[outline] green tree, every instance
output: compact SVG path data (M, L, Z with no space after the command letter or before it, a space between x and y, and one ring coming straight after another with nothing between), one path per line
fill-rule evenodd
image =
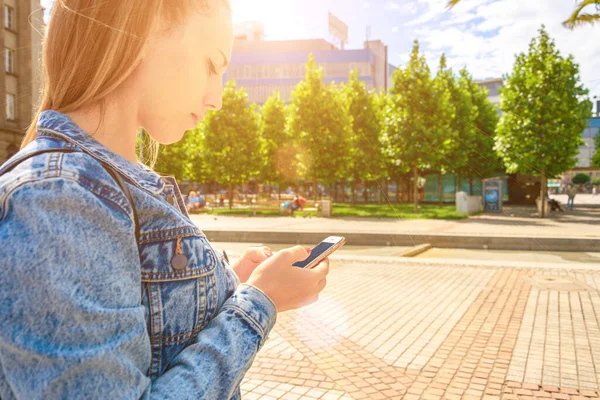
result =
M590 176L586 174L582 173L577 173L572 179L572 183L576 185L582 185L588 183L590 180Z
M471 76L464 67L460 72L459 85L469 94L475 117L472 126L473 130L469 130L466 136L463 151L465 152L468 162L457 171L459 175L468 178L470 185L470 194L473 195L473 181L475 177L485 178L490 176L493 173L503 168L502 164L494 150L494 141L495 133L499 118L497 108L488 100L488 90L474 82Z
M600 13L598 12L600 9L600 0L583 0L578 3L568 19L563 22L563 26L572 29L577 26L591 24L589 25L593 25L600 20ZM590 11L593 8L597 11L594 13L583 12L585 11Z
M397 157L395 146L396 144L391 141L394 135L387 135L385 125L388 114L393 106L392 94L385 92L374 95L377 113L381 128L380 138L381 150L381 155L380 166L381 176L379 188L380 192L379 201L380 205L384 199L389 202L388 195L390 181L396 182L396 201L400 202L400 185L406 174L410 171L410 167L403 163Z
M321 182L332 185L337 179L345 178L349 159L349 144L351 128L351 119L349 115L347 105L340 90L336 90L334 85L327 85L323 83L323 73L322 68L318 67L311 53L307 64L305 79L297 85L292 94L291 109L289 127L291 133L297 142L297 148L301 155L301 167L305 168L307 178L311 180L315 186L315 197L317 192L317 183Z
M425 169L429 170L436 164L440 156L439 150L442 145L442 138L445 131L444 126L447 122L437 116L443 115L443 110L437 98L434 83L424 56L419 53L419 43L415 41L410 60L407 66L394 72L389 100L386 107L383 128L383 141L389 165L398 167L395 174L399 174L408 167L413 176L414 204L414 210L418 213L418 191L419 171Z
M277 92L270 96L260 110L260 128L262 143L262 163L261 176L264 182L272 184L277 183L280 191L283 183L290 183L295 181L297 177L298 164L297 153L293 139L286 127L287 112L284 101L280 98L280 94Z
M436 96L439 103L440 113L437 118L443 119L440 123L442 137L439 138L442 144L438 151L440 156L437 161L436 168L439 172L438 188L440 205L443 203L443 175L449 173L458 174L469 161L467 157L469 144L475 133L474 122L476 114L471 99L470 93L456 79L451 69L447 67L446 58L442 53L435 81Z
M594 155L591 163L593 167L600 167L600 132L596 135L595 140L595 153Z
M572 29L577 26L590 24L593 25L600 20L600 0L581 0L576 6L570 15L562 24L567 28ZM461 0L448 0L447 7L452 8L461 2ZM596 12L590 13L586 12L592 10L592 7Z
M543 199L546 192L546 178L555 176L575 166L582 132L586 125L586 119L591 116L591 109L589 100L580 100L588 93L579 82L579 69L572 56L566 58L562 57L543 26L539 32L539 37L532 40L527 54L522 53L517 55L512 74L505 77L506 85L501 91L501 108L504 113L497 128L495 148L502 159L509 173L516 172L541 176L540 198ZM544 218L544 207L540 215Z
M233 202L233 194L236 185L246 182L252 177L256 177L259 173L261 160L259 131L257 113L249 105L248 96L243 88L237 89L235 81L231 80L226 83L223 94L223 105L220 112L209 112L200 126L203 134L203 145L204 151L203 161L207 172L215 181L229 185L229 204L231 209Z
M348 173L352 180L352 204L356 204L356 185L358 181L371 181L378 178L380 171L381 161L380 122L374 93L368 91L364 82L359 81L359 75L357 70L353 70L350 75L347 84L342 86L349 113L352 117L351 124L351 132L349 148L349 160Z
M159 155L154 170L164 175L169 175L173 176L179 181L189 179L197 181L194 167L196 164L200 155L194 150L198 148L196 145L198 130L194 129L186 132L183 138L177 142L169 145L164 145L160 146Z

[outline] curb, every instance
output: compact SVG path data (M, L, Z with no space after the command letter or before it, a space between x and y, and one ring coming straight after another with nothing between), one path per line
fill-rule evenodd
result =
M404 257L414 257L427 251L431 249L433 247L428 243L416 246L404 252L401 256Z
M323 231L319 232L250 231L216 230L205 230L204 233L211 242L242 242L251 243L255 242L292 245L301 244L319 243L323 238L330 236L345 236L347 240L347 245L362 246L403 246L414 247L427 244L435 248L451 248L474 249L504 250L541 251L600 252L600 238L579 237L563 238L559 237L487 236L444 234L412 234L340 232Z
M388 256L342 255L333 254L329 258L332 262L348 264L357 263L381 264L392 265L399 268L415 266L444 267L456 267L487 268L496 269L500 268L523 269L557 269L587 271L600 272L600 263L553 262L510 261L484 260L458 259L420 258L415 258ZM241 253L233 252L228 252L231 258L237 258L241 256Z

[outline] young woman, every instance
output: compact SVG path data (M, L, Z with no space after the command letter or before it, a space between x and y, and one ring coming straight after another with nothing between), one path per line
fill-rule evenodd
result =
M239 383L274 325L277 313L315 302L326 283L327 261L311 271L293 267L293 263L307 257L307 250L298 246L273 254L266 248L250 249L231 267L225 256L216 252L203 234L189 219L175 180L160 176L137 160L135 149L137 128L144 127L155 141L164 144L176 142L203 117L205 111L221 108L222 76L230 60L233 38L229 5L224 0L55 0L46 34L43 59L45 80L41 109L25 138L22 149L0 168L0 397L4 399L168 399L227 399L240 397Z

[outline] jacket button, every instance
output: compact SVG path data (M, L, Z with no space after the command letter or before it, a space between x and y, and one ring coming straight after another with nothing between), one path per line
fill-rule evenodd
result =
M188 263L188 259L185 255L181 254L176 254L173 258L171 262L172 268L178 271L184 270L187 267Z

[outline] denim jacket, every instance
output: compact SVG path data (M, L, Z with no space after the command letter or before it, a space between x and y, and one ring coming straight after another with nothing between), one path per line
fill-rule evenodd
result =
M34 151L53 148L74 149L73 153L46 153L27 159L0 177L0 399L25 399L239 399L242 379L275 323L276 308L269 298L253 286L241 284L226 260L216 252L202 232L190 219L174 178L160 176L142 164L136 165L111 151L83 131L66 115L53 111L44 111L38 122L38 138L6 162L4 168ZM137 209L140 237L136 244L132 209L126 196L100 162L110 165L123 176Z

